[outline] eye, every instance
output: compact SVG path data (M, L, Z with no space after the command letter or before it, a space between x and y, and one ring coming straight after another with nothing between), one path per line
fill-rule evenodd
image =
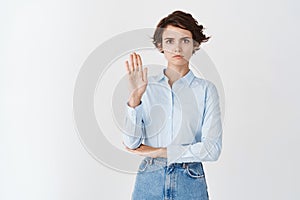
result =
M188 39L183 39L183 43L187 43L186 44L190 43L190 40Z
M173 42L173 40L172 39L168 39L164 42L167 44L172 44Z

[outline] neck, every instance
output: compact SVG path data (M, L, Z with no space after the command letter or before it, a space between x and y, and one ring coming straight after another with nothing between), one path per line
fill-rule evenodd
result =
M168 77L170 86L172 86L173 83L182 77L186 75L189 71L189 63L184 64L186 65L174 65L168 64L167 68L165 72L165 75Z

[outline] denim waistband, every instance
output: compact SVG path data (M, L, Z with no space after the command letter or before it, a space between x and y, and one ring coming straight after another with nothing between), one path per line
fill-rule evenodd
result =
M167 160L167 158L160 157L156 158L149 157L145 157L144 159L148 164L152 164L164 167L164 166L168 166ZM169 167L173 167L186 168L189 164L193 164L197 163L201 165L203 164L200 162L186 162L184 163L171 163L169 166Z

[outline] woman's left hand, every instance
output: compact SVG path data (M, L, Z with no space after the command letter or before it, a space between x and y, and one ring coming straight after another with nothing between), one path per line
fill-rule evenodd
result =
M137 148L135 149L131 149L125 146L125 148L129 151L133 153L141 156L150 157L154 158L161 157L167 158L167 149L165 148L156 148L142 144Z

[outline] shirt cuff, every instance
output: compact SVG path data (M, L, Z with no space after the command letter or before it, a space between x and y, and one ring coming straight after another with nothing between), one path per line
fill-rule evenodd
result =
M137 106L134 108L130 107L127 101L127 113L129 118L132 123L138 125L142 125L142 102Z

